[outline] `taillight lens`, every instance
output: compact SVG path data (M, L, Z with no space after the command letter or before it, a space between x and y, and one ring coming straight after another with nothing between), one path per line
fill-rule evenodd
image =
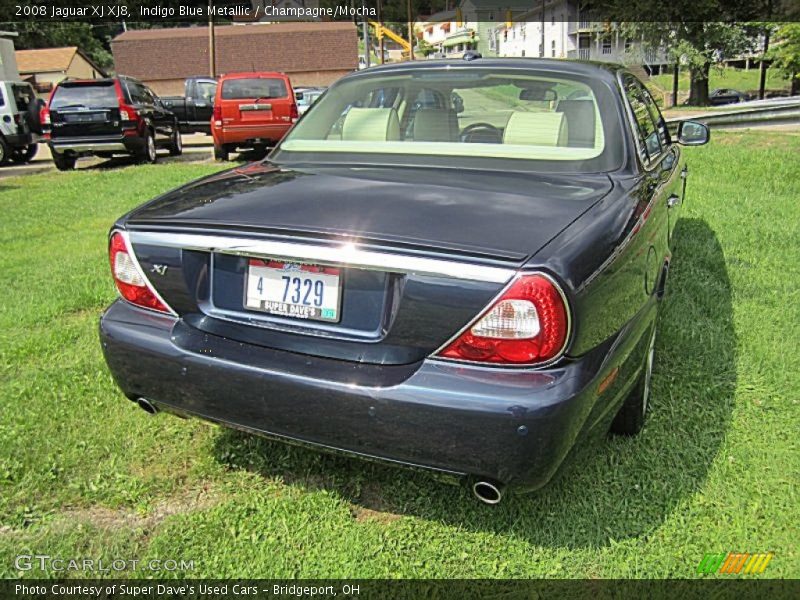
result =
M299 114L298 107L296 103L292 103L292 104L290 108L290 116L293 122L295 121L299 118Z
M111 238L109 246L109 256L112 273L117 289L124 299L138 306L164 313L172 312L157 296L139 267L137 262L122 233L116 231Z
M48 108L42 108L40 112L40 124L46 126L51 124L50 112Z
M123 121L136 121L137 127L140 119L140 116L138 112L134 107L124 104L120 104L119 112L120 114L120 119Z
M541 274L518 276L500 297L494 301L476 321L443 349L437 356L452 359L482 363L518 365L531 365L549 361L557 357L564 349L567 339L569 326L568 311L564 295L550 278Z
M213 108L213 113L212 120L216 122L217 125L221 125L222 117L222 107L219 105L215 105Z

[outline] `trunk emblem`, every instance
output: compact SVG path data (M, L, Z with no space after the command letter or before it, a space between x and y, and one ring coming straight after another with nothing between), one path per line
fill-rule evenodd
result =
M168 269L168 265L158 264L154 264L151 268L151 273L156 273L160 275L165 275Z

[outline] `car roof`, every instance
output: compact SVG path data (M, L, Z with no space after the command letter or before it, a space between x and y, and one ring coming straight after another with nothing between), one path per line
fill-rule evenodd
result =
M379 73L399 73L441 68L471 69L475 68L486 69L532 69L557 73L570 74L608 80L615 79L618 72L627 70L623 65L611 63L562 59L534 58L508 58L445 59L409 61L376 66L358 71L347 76L347 78L372 75Z
M270 71L264 71L258 72L252 71L254 72L240 72L224 74L219 78L221 79L253 78L288 78L285 73Z

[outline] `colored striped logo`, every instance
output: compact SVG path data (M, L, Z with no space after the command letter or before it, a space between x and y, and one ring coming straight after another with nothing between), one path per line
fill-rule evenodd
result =
M764 572L768 564L774 555L773 553L741 553L729 552L731 553L712 554L705 554L697 568L697 572L701 574L721 573L728 574L756 574Z

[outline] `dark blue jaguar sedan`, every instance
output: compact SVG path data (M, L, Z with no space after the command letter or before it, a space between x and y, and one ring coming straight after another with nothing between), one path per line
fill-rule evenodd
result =
M105 359L124 394L149 412L165 411L192 415L257 434L443 472L465 480L483 503L499 503L506 486L531 490L546 484L578 441L593 430L635 435L642 427L648 404L659 299L663 296L671 257L671 237L686 190L687 169L678 144L703 144L709 137L704 125L686 121L673 138L646 87L621 67L554 60L469 58L472 60L422 61L369 69L346 77L330 88L264 161L203 178L154 199L119 219L110 231L109 250L112 275L121 296L101 317L100 332Z

